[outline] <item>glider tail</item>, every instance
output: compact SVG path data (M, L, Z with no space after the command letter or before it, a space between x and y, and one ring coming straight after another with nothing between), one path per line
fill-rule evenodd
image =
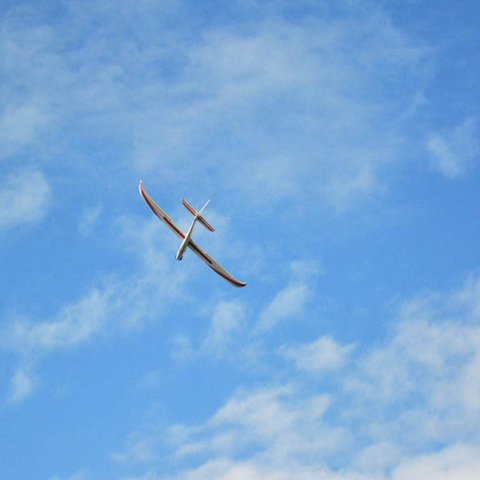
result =
M182 199L182 203L185 207L204 227L213 232L216 229L208 223L204 218L202 215L203 210L205 209L210 201L209 199L202 208L198 212L184 199Z

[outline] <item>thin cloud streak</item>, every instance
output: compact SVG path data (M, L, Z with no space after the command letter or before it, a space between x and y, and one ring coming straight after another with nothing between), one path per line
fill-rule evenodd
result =
M313 374L320 374L337 370L345 364L354 347L352 345L344 346L338 343L332 338L328 336L322 336L313 342L295 345L283 346L279 349L279 353L287 359L291 361L300 369Z
M10 387L7 397L6 402L7 405L14 405L20 403L32 393L35 387L35 382L32 377L30 373L24 369L19 369L14 375L11 380Z
M477 126L477 122L472 118L468 118L460 125L446 132L432 134L428 139L426 148L430 155L431 161L431 168L448 178L453 179L463 176L478 160L480 152L480 142L478 138L479 131Z
M17 225L33 223L40 221L46 214L50 205L52 194L50 186L45 177L41 172L32 170L24 170L8 176L0 187L0 229L10 228Z
M292 318L301 314L306 304L310 294L308 287L301 283L290 285L278 292L271 302L266 306L260 314L258 322L254 332L258 333L262 333L272 329L281 322Z

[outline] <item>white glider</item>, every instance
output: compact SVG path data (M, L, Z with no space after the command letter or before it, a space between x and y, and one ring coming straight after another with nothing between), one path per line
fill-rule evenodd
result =
M188 247L209 266L214 271L234 286L239 287L243 287L248 284L239 281L230 274L217 262L210 256L201 249L196 244L191 238L195 225L197 221L210 231L214 231L214 228L205 220L201 214L208 204L209 200L198 212L183 199L182 200L183 205L190 211L194 217L192 224L186 234L179 229L170 218L153 200L146 192L143 187L141 179L139 185L140 194L158 218L167 225L168 228L179 237L182 241L176 255L176 260L182 260L185 251Z

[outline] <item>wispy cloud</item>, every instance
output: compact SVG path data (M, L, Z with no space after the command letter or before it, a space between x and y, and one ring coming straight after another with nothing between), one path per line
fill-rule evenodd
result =
M472 445L458 444L442 450L439 452L423 455L407 460L394 471L392 476L392 480L409 480L415 478L453 480L475 480L478 476L480 465L479 454L480 456L480 447L477 445Z
M27 146L34 142L49 122L49 115L44 104L38 101L33 100L28 103L20 105L6 105L0 119L0 158L11 156L21 151L23 147Z
M479 131L477 126L477 122L472 118L468 118L463 123L449 131L432 134L427 141L427 149L430 154L432 168L447 177L452 179L464 175L478 159L480 152L480 142L478 138Z
M401 139L390 132L378 135L378 122L389 122L381 110L401 109L391 97L376 95L368 86L390 77L388 72L395 63L407 80L404 87L419 74L421 51L416 51L385 17L378 13L375 19L355 17L355 22L309 21L300 26L281 20L260 22L243 32L214 31L204 36L202 43L189 51L190 62L184 75L195 88L196 105L191 106L184 118L191 134L204 136L198 125L209 132L218 132L221 120L227 118L235 125L241 123L244 127L234 132L222 130L223 140L215 146L220 150L227 140L249 144L248 156L239 161L233 156L232 161L218 168L228 187L247 192L253 201L270 203L281 197L304 198L314 192L339 207L348 206L353 199L377 189L379 169L395 159L396 144ZM206 165L212 156L207 154ZM243 107L247 101L249 110Z
M300 369L312 373L322 373L332 371L341 368L346 362L348 357L353 350L353 346L345 346L338 343L332 338L328 336L323 336L312 342L296 345L282 346L278 352L287 359L292 361Z
M403 480L409 478L458 478L473 479L478 465L478 406L480 401L478 352L480 352L479 301L475 294L480 284L479 279L471 278L459 289L450 293L434 294L413 299L400 306L394 331L381 345L353 350L351 345L343 345L325 336L311 343L283 347L299 364L300 369L290 374L284 381L265 386L238 389L216 412L200 424L171 426L168 437L178 463L189 465L170 478L237 478L301 478ZM351 368L338 378L329 380L320 390L311 388L312 374L340 367L349 355Z
M26 88L18 88L12 80L11 88L20 103L39 99L21 115L32 119L11 124L25 125L19 137L31 137L46 121L51 129L50 141L43 144L46 150L76 144L80 136L106 139L113 149L126 145L128 152L123 165L135 170L154 171L166 183L179 182L209 191L213 187L209 180L198 187L196 180L216 174L215 187L225 194L240 192L244 204L272 206L285 197L293 202L322 199L335 208L345 209L355 205L355 200L373 193L383 184L382 169L397 162L405 128L400 120L416 100L425 82L425 51L412 43L379 8L367 13L352 6L352 15L342 19L307 16L294 20L285 15L282 2L272 9L256 1L249 6L259 15L240 18L235 29L194 24L189 32L177 27L184 21L185 9L181 1L160 5L150 2L122 2L122 9L109 1L104 8L67 6L65 15L49 26L32 26L23 10L14 11L4 22L3 34L10 53L5 68L9 78L22 78ZM125 39L121 26L136 17L135 30L139 35ZM75 127L64 137L65 127L75 122ZM151 17L164 27L159 29L150 22ZM389 95L389 86L403 95ZM37 38L34 48L25 38ZM96 29L96 21L102 22L102 30ZM192 162L191 158L202 158L202 162ZM47 113L41 105L50 105Z
M154 438L148 437L136 432L129 435L126 441L125 448L123 452L112 453L110 456L114 461L121 463L143 463L151 461L154 458L153 449Z
M8 336L4 339L4 343L10 348L20 352L38 352L69 348L89 340L92 336L100 330L110 314L111 293L108 289L103 292L95 289L77 303L64 307L53 320L31 324L19 319L14 321Z
M276 294L272 301L260 312L258 323L255 330L259 333L267 331L273 328L279 323L302 313L303 310L309 297L309 289L304 283L295 283L286 287Z
M17 404L22 402L26 398L30 395L35 387L35 383L30 372L29 372L24 369L19 369L14 375L11 380L9 392L6 400L7 404Z
M383 347L375 349L366 355L360 363L360 370L354 375L347 377L347 384L357 398L360 409L374 407L382 412L383 419L379 421L373 418L369 429L373 432L398 436L405 445L426 445L432 442L445 442L464 441L475 437L479 424L474 413L480 404L480 376L476 373L479 364L480 332L478 325L478 297L473 303L469 293L473 290L472 281L478 289L478 281L469 280L465 287L451 295L426 297L405 304L401 312L401 318L390 341ZM390 417L396 411L397 419ZM402 428L397 427L401 419ZM364 418L366 412L359 412Z
M251 391L240 390L203 425L192 429L192 439L177 449L176 455L181 456L204 453L213 453L227 456L241 454L255 444L257 455L266 456L272 461L284 462L289 458L304 455L312 455L334 450L344 439L342 430L328 427L322 423L322 419L331 402L327 395L319 395L304 399L298 399L298 393L294 386L286 386L263 388ZM323 435L316 435L317 429L323 431Z
M245 305L239 301L223 301L216 305L211 319L211 323L204 339L204 344L205 348L215 351L222 351L226 349L233 336L238 335L244 327L245 311Z
M27 170L17 172L6 177L0 186L0 228L5 228L15 226L15 225L32 223L40 220L44 217L50 204L51 196L51 189L44 175L40 171Z
M206 329L201 332L198 338L183 334L175 336L173 344L173 356L180 361L197 360L201 357L211 357L210 360L226 362L239 368L254 369L262 368L262 357L269 354L268 338L270 333L284 323L293 322L302 315L312 294L310 286L320 271L315 261L309 261L297 260L283 266L285 279L277 292L270 297L264 298L254 306L248 304L248 300L221 300L208 308L202 308L201 317L209 316L209 324ZM228 248L228 242L221 241L223 247ZM335 353L340 354L341 346L338 345L339 351ZM281 352L287 356L286 350Z

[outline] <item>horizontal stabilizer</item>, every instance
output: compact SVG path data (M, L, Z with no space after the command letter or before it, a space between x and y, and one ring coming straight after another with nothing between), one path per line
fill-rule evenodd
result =
M215 231L215 228L206 221L202 215L198 212L184 199L182 199L182 203L189 212L195 217L196 217L199 222L206 228L210 231ZM209 203L207 201L207 203L205 206ZM202 211L204 207L203 206Z

